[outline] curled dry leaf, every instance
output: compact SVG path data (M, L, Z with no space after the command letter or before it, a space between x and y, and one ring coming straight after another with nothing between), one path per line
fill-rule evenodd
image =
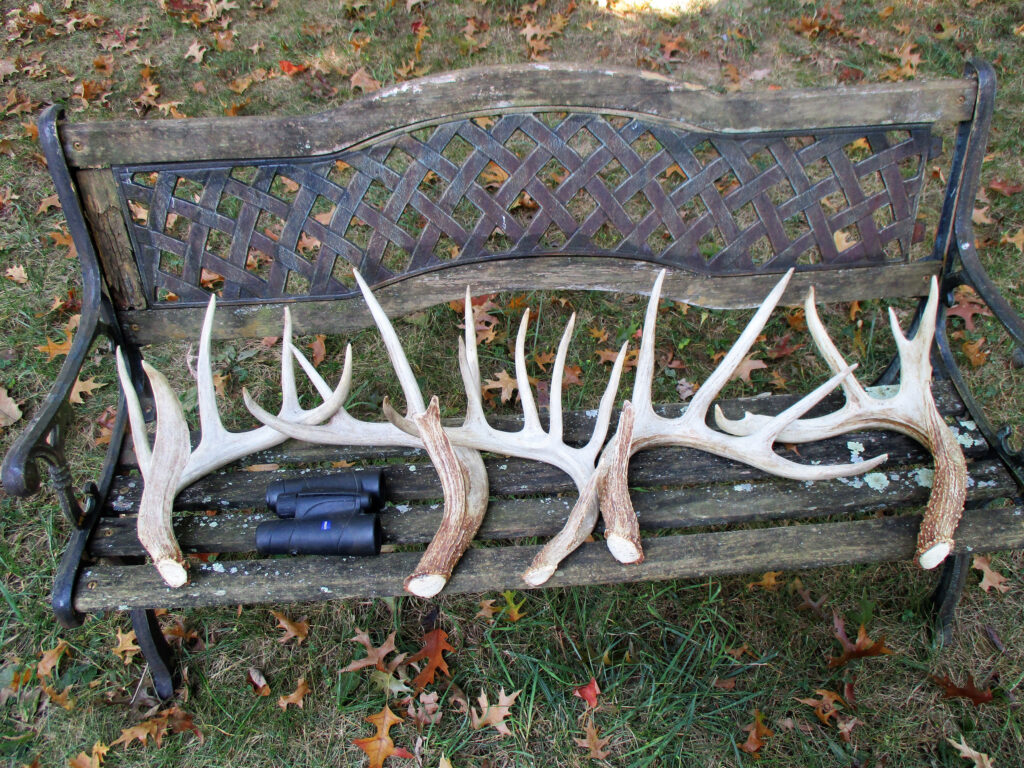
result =
M350 85L353 90L360 89L364 94L372 92L380 89L381 83L370 75L364 67L360 67L350 78Z
M283 644L294 638L298 646L306 639L309 629L308 623L303 619L297 621L293 621L287 618L283 613L276 611L271 611L271 613L277 620L279 628L283 629L286 633L281 637L277 641Z
M778 577L782 575L782 571L770 571L765 573L759 581L753 582L747 584L747 590L758 588L768 591L776 591L783 585L778 581Z
M819 689L814 692L820 697L819 699L809 698L798 698L795 700L814 708L815 714L823 724L828 725L831 718L835 717L839 708L845 707L845 703L840 695L830 691Z
M110 747L98 741L92 746L91 755L81 751L76 757L69 759L69 768L100 768Z
M282 709L286 711L289 705L294 705L301 709L304 707L304 697L311 691L304 678L300 678L295 691L287 696L281 696L278 700L278 706Z
M764 724L762 714L758 709L754 709L754 715L755 719L753 723L745 726L742 730L749 734L745 742L739 745L739 748L745 752L755 757L760 757L759 751L764 745L766 739L774 736L774 732Z
M41 657L36 670L37 677L41 680L48 678L53 672L59 663L60 658L66 653L69 647L67 642L61 638L56 647L42 652Z
M973 761L975 768L994 768L989 756L985 753L981 753L969 747L961 735L959 742L955 742L947 737L946 741L957 750L958 753L962 758Z
M438 723L443 714L439 707L439 694L435 692L424 692L419 693L418 704L416 699L409 697L407 707L407 713L410 719L416 726L418 731L429 725Z
M893 650L885 646L885 636L881 637L879 641L871 641L868 637L864 624L860 625L856 642L851 642L846 634L844 622L838 613L833 613L835 637L844 650L840 657L828 657L828 668L835 668L843 666L851 660L858 658L892 654Z
M270 695L270 687L261 671L254 667L248 668L247 679L252 688L256 696L262 697Z
M9 395L5 388L0 387L0 427L6 427L12 425L22 418L22 412L17 404Z
M28 277L23 265L18 264L8 268L5 272L5 277L10 280L20 285L24 285L28 283Z
M593 709L597 707L597 698L601 691L597 683L596 678L592 677L587 684L574 688L574 695L582 699L586 702L588 708Z

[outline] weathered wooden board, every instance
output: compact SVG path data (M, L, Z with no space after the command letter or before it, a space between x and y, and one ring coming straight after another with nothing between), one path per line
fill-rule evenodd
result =
M374 292L389 317L399 317L444 302L463 298L468 284L476 295L498 291L565 290L595 290L648 296L661 266L651 262L601 256L570 256L562 255L507 259L474 263L459 261L453 265L375 288ZM783 305L800 305L813 284L820 303L927 295L930 279L942 267L937 261L920 261L907 264L896 263L851 269L834 268L796 273L782 300ZM670 269L662 291L663 298L714 309L757 308L782 275L771 274L712 276ZM141 345L172 340L196 340L199 335L206 307L176 307L166 304L152 309L119 312L119 317L129 339ZM361 297L345 299L300 300L289 303L296 334L342 333L374 325ZM220 301L214 331L214 338L259 338L280 334L284 302L234 304Z
M106 283L115 307L120 310L145 308L148 304L137 264L133 253L112 174L109 170L82 171L75 177L81 192L83 207L88 220Z
M919 469L903 468L872 476L870 483L861 478L805 483L775 479L633 493L633 501L643 530L683 529L784 519L847 516L925 504L930 491ZM563 525L576 496L564 496L492 500L476 541L553 536ZM271 511L179 516L174 522L177 539L185 552L254 552L256 527L263 521L277 518ZM438 503L426 505L388 505L380 515L387 544L424 544L432 539L443 513ZM104 520L90 541L90 553L97 557L145 555L136 537L134 515ZM968 503L975 505L989 499L1012 496L1016 491L1013 479L998 461L988 460L971 463Z
M658 537L645 542L646 561L638 565L621 565L613 559L602 542L585 544L566 560L545 587L558 587L715 576L772 570L788 570L896 560L912 557L920 521L918 515L893 518ZM83 569L73 602L79 611L139 608L177 609L196 606L299 602L403 595L402 582L413 569L420 554L408 551L371 558L296 557L208 564L193 570L190 583L179 589L168 588L151 565L120 566L98 565ZM443 594L474 593L527 588L519 576L540 548L536 546L469 549ZM967 515L958 532L957 551L983 552L1024 547L1024 509L1018 506L994 510L976 510Z
M693 449L677 448L661 448L640 452L630 461L629 484L636 489L666 486L701 485L718 482L742 482L766 477L765 473L749 466ZM887 432L858 432L799 447L800 456L790 455L791 460L809 463L838 464L862 460L884 453L888 454L887 469L913 464L930 464L931 458L918 443L904 436ZM261 508L264 504L266 486L272 481L294 475L294 471L281 470L268 472L224 471L201 479L178 495L175 506L182 510ZM513 458L489 458L485 460L492 496L549 494L575 492L575 487L564 472L544 463ZM388 465L383 468L391 499L399 502L438 499L441 495L440 482L431 464L408 464ZM132 512L137 508L143 485L139 476L116 477L107 503L111 511L118 513ZM987 452L987 445L977 432L962 428L965 456L974 457ZM303 475L328 474L329 470L309 469ZM849 443L858 443L863 448L854 455Z
M977 84L967 79L718 95L651 73L564 63L547 63L473 68L396 84L317 115L98 122L64 126L61 136L71 165L79 168L122 164L204 160L303 157L343 150L387 135L396 129L500 112L582 110L635 116L693 130L733 132L756 132L798 129L809 130L856 125L955 122L971 118Z

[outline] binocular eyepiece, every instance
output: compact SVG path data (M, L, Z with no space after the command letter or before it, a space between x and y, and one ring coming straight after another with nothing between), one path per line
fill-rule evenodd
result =
M351 471L329 476L288 479L271 483L266 489L266 504L281 519L262 522L256 529L256 545L259 552L267 554L379 555L382 541L382 530L377 512L382 508L385 492L383 473L376 471Z

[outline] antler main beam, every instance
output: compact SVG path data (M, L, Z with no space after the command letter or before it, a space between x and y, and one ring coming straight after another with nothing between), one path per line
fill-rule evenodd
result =
M966 496L967 471L965 458L958 442L938 411L930 390L931 372L930 352L935 331L938 301L938 283L933 276L928 299L914 340L906 339L893 310L889 309L890 325L900 359L900 384L895 394L889 397L872 395L852 376L840 382L847 400L839 410L823 416L793 422L780 433L779 440L795 443L813 441L856 430L883 429L894 430L915 439L933 454L935 465L932 489L919 534L916 555L921 566L929 570L942 562L952 549L954 532L961 516ZM805 300L805 315L810 333L819 352L833 372L846 369L846 362L829 336L816 311L813 287ZM740 436L761 429L771 417L748 413L740 420L729 420L717 409L714 420L721 429Z
M211 359L211 337L217 299L211 296L201 333L197 365L197 384L201 439L196 449L191 448L188 425L174 389L160 372L144 361L143 366L152 388L157 414L157 421L154 445L150 447L142 409L120 348L116 350L117 370L126 399L136 456L145 482L137 516L137 529L140 542L153 559L161 576L169 586L178 587L188 581L185 560L173 532L172 521L173 501L178 492L206 474L239 458L281 443L287 436L273 428L264 426L242 433L229 432L223 425L217 406ZM289 311L285 308L281 368L282 405L279 418L305 423L316 423L332 415L348 397L346 376L333 393L321 379L324 402L314 409L304 410L299 406L294 373L293 356L309 365L292 344L292 325Z

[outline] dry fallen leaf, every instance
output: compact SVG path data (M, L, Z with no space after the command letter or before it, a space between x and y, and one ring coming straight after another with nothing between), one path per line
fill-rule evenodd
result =
M860 625L856 643L851 642L846 634L843 620L838 613L833 613L833 620L836 640L840 643L843 649L842 655L838 657L828 657L828 668L834 668L843 666L850 660L864 657L893 654L893 650L885 646L885 639L883 635L879 641L871 641L868 637L864 624Z
M352 743L367 754L370 760L368 768L382 768L385 759L396 752L394 744L389 734L390 728L396 724L403 722L401 718L395 715L386 704L380 712L364 718L376 727L376 732L373 736L361 739L355 739Z
M747 584L747 590L758 588L768 591L776 591L783 585L777 580L783 571L770 571L765 573L759 581L753 582Z
M23 265L18 264L8 268L5 272L5 277L10 280L20 285L24 285L28 283L28 277Z
M75 757L70 759L68 763L69 768L101 768L105 758L106 753L109 751L109 747L101 742L95 742L91 751L91 755L81 752Z
M367 633L356 626L356 635L349 640L363 646L368 651L365 658L353 661L340 671L344 673L354 671L373 665L376 669L390 673L394 671L404 658L406 654L400 654L394 659L388 663L384 663L384 657L396 650L395 640L397 632L393 632L389 635L384 644L378 648L374 648Z
M836 693L826 690L816 690L815 692L821 699L805 698L798 698L795 700L814 708L816 716L823 724L828 725L831 718L837 715L838 709L845 706L843 699Z
M973 558L971 567L982 572L983 578L979 585L986 593L993 588L1002 593L1009 591L1010 585L1006 583L1008 579L996 571L991 566L990 557L976 554Z
M947 738L946 741L955 748L961 757L973 761L975 768L994 768L990 758L987 754L978 752L967 745L961 735L959 743Z
M764 745L766 739L774 736L774 732L764 725L762 713L756 708L754 714L755 719L753 723L746 726L742 730L748 733L748 737L744 743L739 745L740 749L756 757L760 757L759 751Z
M474 618L483 618L492 621L494 616L502 610L494 606L495 599L488 599L479 602L480 609Z
M294 705L301 709L304 707L303 697L311 691L304 678L300 678L295 691L287 696L281 696L278 700L278 706L282 709L286 711L289 705Z
M294 638L297 645L301 645L308 635L309 627L308 623L303 619L297 621L293 621L287 618L283 613L271 610L271 614L278 620L278 626L286 632L282 637L278 638L278 642L283 644Z
M588 708L593 709L597 707L597 698L601 691L597 683L596 678L592 677L590 681L585 685L574 688L574 695L584 700L587 704Z
M958 686L947 676L939 677L931 674L930 679L943 690L943 698L969 698L976 706L993 701L994 696L990 687L982 691L976 685L972 675L968 675L967 681L964 686Z
M22 412L17 404L9 395L5 388L0 387L0 427L6 427L11 425L18 421L23 416Z
M271 692L270 687L261 671L254 667L250 667L247 673L247 680L252 687L255 694L260 697L269 696Z
M48 678L59 663L60 658L66 653L69 647L67 642L62 638L54 648L41 653L41 659L37 666L36 675L41 680Z
M485 392L489 390L500 390L501 402L508 402L512 395L512 393L518 389L518 385L516 379L509 375L506 370L501 370L496 375L494 379L487 380L482 386L482 390Z
M136 634L134 630L124 633L117 629L117 644L111 651L120 658L126 665L130 663L135 654L140 653L141 649L136 643Z
M322 363L326 356L325 342L326 336L323 334L317 334L310 347L312 354L312 360L314 367L318 367Z
M576 744L581 747L589 750L588 757L597 760L603 760L607 758L610 752L604 749L610 741L610 736L599 740L597 730L593 723L592 719L588 717L585 727L586 738L573 737Z
M747 383L751 383L750 374L756 370L766 369L767 367L763 360L754 359L750 356L746 356L740 363L731 377L730 380L740 379Z
M438 671L445 676L449 676L449 669L443 657L444 652L454 653L454 649L447 641L448 635L443 629L435 628L423 636L423 648L408 659L406 663L414 663L423 659L427 660L426 664L412 681L414 690L419 691L428 685L433 684L435 675Z
M498 701L493 705L489 703L486 693L482 690L478 702L481 708L479 714L474 707L470 711L471 726L475 731L490 725L500 733L507 736L512 734L503 720L509 715L511 707L521 691L517 691L509 695L501 688Z
M69 402L73 404L84 404L82 396L87 395L91 396L95 390L106 386L106 384L97 382L91 377L85 380L76 377L69 398Z
M380 89L381 83L370 75L364 67L360 67L350 78L350 85L353 90L360 89L364 94L372 92Z
M407 714L419 731L429 725L438 723L443 715L438 703L440 695L436 692L429 692L424 691L419 694L418 702L420 706L417 706L417 700L409 697L407 708Z

